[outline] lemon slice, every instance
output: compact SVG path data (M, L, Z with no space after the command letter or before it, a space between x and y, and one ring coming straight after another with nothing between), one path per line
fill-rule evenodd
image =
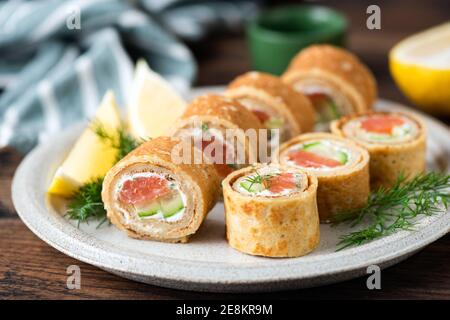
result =
M91 128L92 122L89 127L85 129L74 145L64 162L57 170L48 190L48 193L68 197L82 185L87 182L97 177L103 177L115 162L117 151L106 142L100 139ZM120 116L114 96L112 92L108 91L104 97L96 113L95 118L96 125L101 125L107 133L113 135L117 134L117 130L121 124Z
M430 112L445 113L450 114L450 23L446 23L406 38L396 45L389 54L390 70L396 82L405 95L417 105Z
M159 75L151 70L144 60L139 60L137 64L129 101L127 109L128 123L128 127L131 134L136 138L146 139L166 135L168 131L176 120L181 116L185 109L185 102L170 85L170 84Z

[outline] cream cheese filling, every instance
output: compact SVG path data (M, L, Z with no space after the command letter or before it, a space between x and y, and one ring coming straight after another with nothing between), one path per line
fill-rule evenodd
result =
M400 115L394 115L395 117L403 120L403 124L394 127L391 134L386 134L368 131L361 127L361 123L372 116L363 116L352 120L344 124L342 128L344 135L355 140L359 140L367 143L380 144L388 144L386 145L403 143L414 140L419 134L419 127L417 123L410 118Z
M136 173L124 174L119 178L114 187L112 195L115 200L116 208L123 216L125 225L131 225L137 223L145 223L146 221L157 220L163 222L176 222L182 219L186 209L187 199L185 194L181 190L179 185L176 181L165 175L151 172L138 172ZM144 217L140 217L138 214L138 210L131 204L122 203L119 198L119 195L125 182L140 177L156 177L168 180L169 184L169 188L180 194L183 204L183 208L174 214L168 217L165 217L162 211L155 214ZM149 225L149 230L153 229Z
M341 115L348 114L354 111L351 103L346 96L341 93L335 89L331 87L325 83L320 81L305 81L303 82L298 82L293 86L296 90L301 92L306 95L317 93L324 94L330 97L336 105Z
M283 151L280 156L281 162L291 166L303 169L313 173L317 173L324 172L329 173L342 170L342 168L352 166L358 162L360 155L355 153L353 149L347 148L345 144L339 141L322 139L313 140L307 141L290 146L287 150ZM345 162L338 166L332 167L327 166L313 167L308 167L299 165L295 160L290 159L290 155L292 152L301 151L311 152L317 155L314 151L305 150L305 147L319 142L323 147L325 149L329 150L331 154L345 155ZM327 158L338 161L341 160L337 157L325 156ZM322 153L320 156L324 156Z
M221 164L224 162L234 169L242 168L242 163L245 163L244 159L240 159L238 162L236 149L237 149L233 143L239 143L235 141L228 141L226 136L227 132L227 128L216 127L212 127L208 122L202 123L201 128L195 125L182 129L182 134L178 134L178 136L183 137L190 137L194 139L194 143L197 141L201 143L203 140L207 141L211 141L214 136L214 141L218 141L221 145L225 146L226 154L221 156L215 150L215 156L211 157L214 163ZM218 151L222 152L223 149ZM201 145L198 147L202 147L202 143Z
M282 171L276 167L267 166L257 169L253 172L239 178L233 183L233 189L242 194L247 196L270 197L278 197L291 195L291 194L303 191L307 188L308 182L306 175L298 172L288 170ZM295 186L294 188L286 188L276 192L270 190L270 180L275 178L281 174L285 174L286 173L292 174L294 178Z
M282 131L286 131L287 122L281 114L280 114L265 102L256 99L246 98L242 98L238 100L242 104L249 110L253 112L259 112L257 111L263 112L267 114L268 118L263 124L268 126L269 129L279 129Z

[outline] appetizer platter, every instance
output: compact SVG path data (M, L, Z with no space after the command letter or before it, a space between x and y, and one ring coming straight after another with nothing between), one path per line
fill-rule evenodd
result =
M326 45L315 45L300 51L281 78L258 72L249 72L238 77L227 86L197 88L191 91L185 102L162 80L138 63L131 101L126 111L128 123L124 124L112 93L108 91L90 125L80 124L68 129L49 143L40 145L28 155L18 169L13 182L13 201L24 223L43 240L68 255L126 278L172 288L222 292L267 291L323 285L364 275L368 266L375 264L383 269L404 259L450 231L450 216L448 212L450 178L449 174L450 132L436 120L389 101L377 98L376 82L369 69L348 51ZM189 162L178 161L179 149L183 144L183 156L189 156ZM182 141L198 141L185 148Z

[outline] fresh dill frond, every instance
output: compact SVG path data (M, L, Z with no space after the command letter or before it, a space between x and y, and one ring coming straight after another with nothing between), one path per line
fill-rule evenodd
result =
M66 215L69 219L78 220L78 225L82 222L87 222L90 220L97 220L102 219L99 226L106 221L106 211L105 211L101 196L103 177L99 177L83 185L73 194L72 199L69 203ZM116 133L112 134L108 132L100 122L94 120L92 123L91 128L100 139L106 142L117 151L115 162L119 161L143 142L135 139L125 131L123 127L119 128Z
M262 182L262 178L260 174L256 170L256 175L252 176L249 176L244 179L246 181L250 183L250 184L246 190L250 192L254 184L261 184Z
M96 220L103 219L99 225L100 226L106 219L106 212L101 197L103 178L99 177L81 186L74 194L68 206L65 216L73 220L78 220L78 227L81 222L87 222L90 220Z
M367 205L361 209L342 213L337 215L333 222L336 224L344 222L349 223L351 227L355 227L367 222L368 226L340 237L337 250L341 250L346 248L363 244L376 239L393 233L400 230L414 230L415 221L418 216L431 216L448 209L450 202L450 176L443 173L431 172L419 175L407 181L403 174L399 177L393 187L389 189L381 188L371 194L369 197Z
M106 142L113 148L117 150L116 162L120 160L137 147L143 142L136 139L126 132L124 128L120 127L115 134L110 134L100 122L94 121L91 128L100 139Z
M209 130L209 127L207 123L202 123L201 128L203 132L205 132Z
M270 179L275 175L273 174L269 174L261 175L256 169L255 174L256 175L245 177L247 178L243 179L251 184L249 185L247 191L250 191L253 185L256 184L263 184L266 189L269 189L270 187L271 181Z

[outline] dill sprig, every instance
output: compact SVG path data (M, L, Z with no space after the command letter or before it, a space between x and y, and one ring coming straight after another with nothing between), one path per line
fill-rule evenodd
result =
M98 220L102 219L100 223L97 227L100 227L106 220L106 212L101 197L103 178L102 176L83 185L73 194L72 199L68 205L68 210L66 211L66 215L69 219L78 220L78 227L81 222L87 222L90 220ZM91 128L101 140L107 142L111 147L115 149L117 153L116 158L116 163L133 150L143 142L135 139L125 131L123 127L119 128L116 133L111 133L107 131L102 124L94 120Z
M205 132L209 130L209 127L207 123L202 123L201 126L202 131Z
M106 221L106 212L101 197L103 178L99 177L83 185L75 192L71 201L68 205L68 209L65 214L69 219L78 220L78 227L81 222L87 222L91 219L96 220L102 219L98 227Z
M270 179L275 175L273 174L269 174L261 175L256 169L255 174L256 175L246 177L244 180L250 183L247 189L247 191L251 192L251 189L254 184L263 184L266 189L269 189L270 187L271 181Z
M432 172L419 175L407 181L403 174L399 177L393 187L389 189L381 188L371 194L369 197L367 205L361 209L342 213L336 216L334 223L348 222L352 228L362 224L363 222L368 223L366 227L340 237L337 250L341 250L353 246L357 246L401 230L414 230L417 216L431 216L448 209L450 201L450 176L443 173Z
M116 161L117 162L127 155L127 154L133 150L143 142L136 139L126 132L123 127L118 128L116 133L111 134L111 133L107 131L103 125L97 121L94 121L91 128L101 140L109 144L113 148L117 150Z

